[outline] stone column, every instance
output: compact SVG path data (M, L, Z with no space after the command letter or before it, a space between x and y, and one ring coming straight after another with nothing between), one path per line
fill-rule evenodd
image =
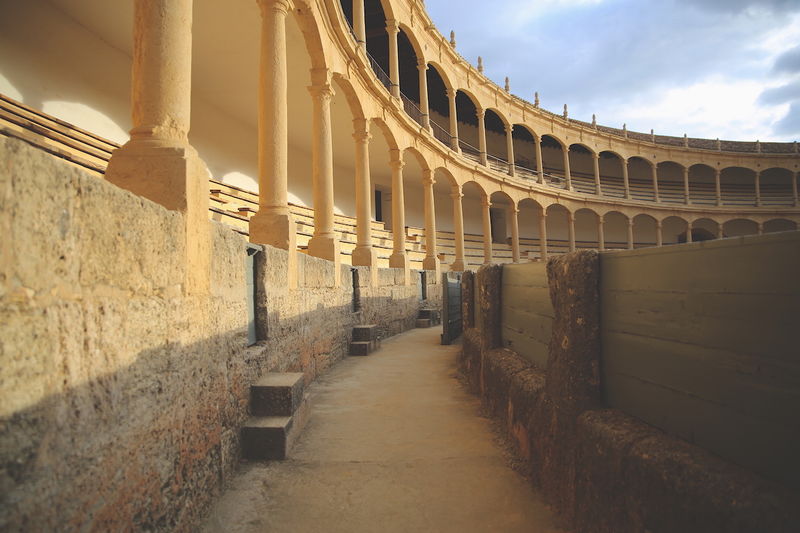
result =
M513 141L513 125L505 125L506 139L507 148L508 166L508 174L511 176L515 176L514 148Z
M520 259L519 229L518 224L518 216L519 210L515 205L510 205L508 211L511 222L512 254L512 259L514 263L519 263Z
M690 205L690 198L689 175L689 168L685 166L683 171L684 185L684 201L686 205Z
M396 20L386 20L386 30L388 35L389 53L389 74L391 85L391 95L400 99L399 57L398 50L398 40L399 26Z
M418 62L419 83L420 97L420 108L422 115L422 126L429 130L431 129L430 120L429 99L428 95L427 76L428 65L423 61Z
M463 194L460 186L455 185L450 196L453 200L455 251L455 258L450 267L450 271L461 271L465 270L464 257L464 238L463 221L462 200Z
M434 191L433 187L435 183L434 171L426 168L423 172L424 202L425 228L426 248L426 255L423 261L423 268L427 270L440 271L440 263L438 258L436 232L435 203Z
M628 161L627 159L623 159L622 162L623 183L624 187L624 197L629 200L631 197L629 178Z
M792 184L793 204L796 208L800 203L800 199L798 196L798 188L797 181L800 176L800 172L794 172L793 175Z
M595 188L595 194L602 196L602 190L600 174L599 163L599 154L595 153L592 153L594 170Z
M408 260L406 252L405 226L403 172L404 162L401 158L401 151L394 148L391 152L390 164L392 171L392 220L393 252L389 260L390 267L397 268L408 269Z
M597 215L598 221L598 251L605 251L604 223L604 215Z
M660 199L658 181L658 171L657 164L653 164L651 168L652 173L652 177L654 192L654 196L655 202L660 203Z
M716 202L716 206L722 206L721 185L721 171L718 167L715 170L715 184Z
M449 103L451 146L453 150L460 153L458 128L456 100L457 91L453 89L446 89L446 93Z
M366 52L366 38L364 0L352 0L353 24L353 30L357 41L361 49Z
M208 169L188 140L191 110L192 24L192 0L136 0L134 4L133 51L131 97L132 127L129 141L112 154L105 176L107 181L184 215L185 226L186 274L184 290L188 293L203 293L209 289L211 244L208 217Z
M544 173L542 156L541 137L539 137L535 140L536 156L538 176L538 183L543 184L544 182Z
M571 177L570 167L569 152L569 148L568 146L563 149L563 156L565 179L565 189L570 191L572 190Z
M691 243L693 242L692 233L692 223L691 221L687 221L687 234L686 241L687 243Z
M371 138L368 121L364 119L355 119L354 123L355 155L355 187L357 243L352 255L352 265L357 266L364 266L377 267L377 254L372 242L372 228L371 224L372 214L372 195L369 156L369 142Z
M722 223L718 223L717 234L717 238L720 239L724 238L724 224Z
M295 224L290 213L288 203L288 138L286 18L290 5L289 0L259 0L262 18L258 119L259 171L259 210L250 220L250 242L269 245L293 252L296 248Z
M480 155L480 163L485 166L488 166L485 123L485 109L477 109L476 113L478 124L479 147Z
M491 204L490 197L487 195L483 197L482 204L482 216L484 239L484 263L488 264L492 262L492 243L491 220L490 210Z
M628 219L627 242L627 249L632 250L634 249L634 221L633 217Z
M573 212L568 212L568 229L569 249L571 252L576 250L575 227L575 216Z
M311 137L314 222L314 233L308 244L308 255L340 263L339 241L334 230L334 185L332 131L330 105L334 92L329 82L330 72L325 69L312 71L312 80L316 84L308 88L312 98L312 133Z
M763 222L758 222L757 225L757 234L759 235L763 235L764 231L764 226Z
M760 184L761 172L760 170L755 172L755 206L760 208L761 204L761 190Z
M542 211L540 215L540 255L542 261L547 261L548 257L547 238L547 214L545 208L542 208Z
M656 223L656 246L658 247L662 247L663 245L663 225L662 221L658 220Z

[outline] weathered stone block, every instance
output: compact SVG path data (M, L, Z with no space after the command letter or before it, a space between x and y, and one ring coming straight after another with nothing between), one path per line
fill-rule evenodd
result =
M299 406L303 399L304 382L302 373L268 373L250 387L250 413L256 416L291 416Z

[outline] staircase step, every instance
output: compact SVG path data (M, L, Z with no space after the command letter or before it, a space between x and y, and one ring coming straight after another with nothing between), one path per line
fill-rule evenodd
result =
M418 319L431 319L431 325L435 325L440 323L441 321L440 311L437 309L420 309L418 313Z
M372 341L355 341L350 343L349 355L354 356L366 356L380 347L380 340L376 340Z
M287 417L292 415L300 405L303 399L304 381L302 373L268 373L250 387L250 413L255 416L262 417Z
M378 326L373 324L374 325L364 325L354 326L352 332L352 339L354 342L367 341L372 341L377 340L379 335L379 331Z
M287 457L297 437L305 425L310 415L310 404L305 397L293 416L279 417L274 416L266 417L250 417L241 431L241 443L243 457L250 460L281 460Z
M432 326L432 324L431 319L427 318L417 318L416 321L416 328L428 328Z

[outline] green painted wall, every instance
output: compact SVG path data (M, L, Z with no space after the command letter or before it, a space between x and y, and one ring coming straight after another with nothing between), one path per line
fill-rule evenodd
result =
M501 306L502 318L502 336L503 346L512 349L542 369L546 367L552 322L554 313L550 297L545 263L538 263L510 264L503 267Z
M800 487L800 264L800 231L767 235L601 254L602 374L606 403L773 479Z

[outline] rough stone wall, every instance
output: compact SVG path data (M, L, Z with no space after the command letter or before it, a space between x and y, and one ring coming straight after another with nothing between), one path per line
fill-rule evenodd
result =
M465 323L463 352L458 361L460 369L493 415L502 420L520 456L529 462L532 481L575 531L604 533L731 532L759 531L792 532L800 519L800 494L720 459L693 445L670 436L615 409L604 409L601 403L599 309L599 262L596 252L582 251L551 259L548 263L549 284L555 314L546 370L540 370L513 351L499 346L494 332L501 305L501 267L482 267L475 278L475 287L465 285L464 298L470 290L478 294L482 319L471 328Z
M398 286L397 271L380 272L380 287L361 287L363 312L352 313L352 281L349 270L343 268L341 288L333 288L333 264L301 255L302 287L291 291L285 288L286 253L268 248L262 255L259 288L268 341L247 348L245 242L241 236L219 224L209 224L213 249L210 294L188 297L183 290L183 218L18 141L0 136L0 347L0 530L5 531L190 531L239 460L239 428L246 417L249 385L264 372L302 368L310 380L345 354L352 325L358 321L379 321L388 335L413 326L419 304L416 285ZM436 302L437 286L428 287L431 303Z

